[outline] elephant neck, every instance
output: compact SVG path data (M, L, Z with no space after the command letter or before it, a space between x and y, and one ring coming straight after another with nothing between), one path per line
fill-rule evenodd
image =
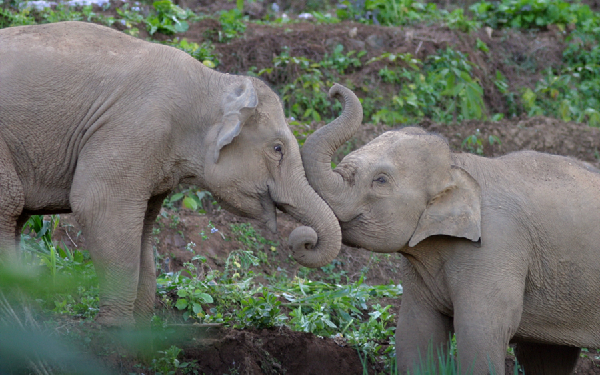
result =
M184 79L177 88L180 92L181 103L175 103L175 109L172 116L172 140L175 150L173 150L175 167L180 183L193 184L200 188L207 188L205 176L206 157L211 147L211 140L214 136L214 126L220 117L222 78L225 74L216 72L199 63L190 70L184 69Z

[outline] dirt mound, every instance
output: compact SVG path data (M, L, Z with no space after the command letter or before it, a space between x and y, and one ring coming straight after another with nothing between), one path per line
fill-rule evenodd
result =
M183 360L188 362L196 359L199 373L214 374L291 374L306 375L337 374L363 374L363 366L355 349L344 344L338 344L332 339L319 337L308 333L291 331L287 328L283 327L273 329L249 330L221 329L210 338L201 340L199 345L181 345L184 352Z
M480 81L484 91L484 98L490 113L503 113L507 111L506 102L495 84L497 70L503 74L511 90L524 87L533 88L546 68L560 66L564 47L564 36L557 30L526 34L510 30L495 31L491 33L484 29L468 34L442 26L420 26L386 27L345 21L338 24L326 25L307 23L288 24L277 26L249 24L244 36L225 44L216 44L216 52L220 55L221 63L217 70L243 74L252 69L256 71L273 66L273 57L287 50L290 56L305 57L314 61L320 61L338 45L344 46L344 51L365 51L366 55L360 60L365 62L384 53L400 54L409 53L423 61L430 55L450 46L468 55L474 66L473 76ZM343 79L355 84L359 96L368 95L360 90L364 82L376 82L384 92L395 90L393 85L381 82L378 72L388 62L381 61L349 69ZM206 38L206 30L215 27L214 20L206 20L193 25L185 35L188 39L201 41ZM262 76L271 84L276 85L293 80L300 73L280 70ZM489 46L489 53L484 53L476 48L478 39Z
M429 122L419 124L426 129L440 133L447 137L452 147L456 150L471 151L468 144L463 144L466 138L475 134L482 143L484 156L499 156L511 152L522 150L532 150L560 155L571 156L600 166L600 129L573 122L566 122L552 118L538 116L540 117L506 120L495 122L467 121L457 125L436 124ZM495 141L490 145L490 136L495 137Z
M600 167L600 129L573 122L566 122L552 118L540 116L531 118L524 117L499 121L480 121L476 120L466 121L459 124L441 124L426 120L417 125L429 131L443 135L448 141L452 149L456 152L470 152L477 153L483 156L494 157L520 150L531 150L566 156L571 156L590 163ZM345 154L362 146L375 138L379 135L395 128L384 125L363 124L359 129L356 135L337 151L333 158L334 164L340 161ZM324 126L324 122L310 124L310 132ZM292 124L292 128L299 134L301 129ZM466 139L471 136L475 136L471 142ZM299 141L303 142L305 138L299 137Z

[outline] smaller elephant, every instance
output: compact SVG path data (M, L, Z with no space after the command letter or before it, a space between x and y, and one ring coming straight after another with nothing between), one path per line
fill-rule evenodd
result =
M307 226L296 228L290 240L296 260L307 267L323 266L335 258L341 246L341 230L333 212L309 185L304 173L298 144L287 125L280 99L266 84L255 78L224 74L208 68L184 52L168 46L141 40L103 26L80 22L63 22L44 25L13 27L0 30L0 258L14 258L22 227L30 215L72 212L81 225L99 278L100 290L100 310L96 320L102 324L120 326L149 321L153 311L156 286L156 272L152 244L152 229L165 197L181 183L192 184L212 192L226 209L241 215L262 219L271 230L276 231L276 208L286 212Z
M572 158L529 151L516 152L497 158L487 158L465 153L452 153L445 139L415 127L386 132L346 157L332 170L330 164L333 153L357 131L362 119L361 103L349 89L340 93L343 97L344 111L334 122L318 130L307 139L301 152L308 181L331 207L340 221L343 243L377 252L402 254L401 278L404 289L396 333L397 364L400 373L411 371L425 356L429 347L446 348L450 336L455 332L459 364L463 370L486 375L492 368L496 374L503 374L508 343L516 343L516 356L527 374L570 374L576 364L581 347L600 349L600 170Z

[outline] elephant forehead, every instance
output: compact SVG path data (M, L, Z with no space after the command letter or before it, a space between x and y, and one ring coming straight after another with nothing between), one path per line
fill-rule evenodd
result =
M379 157L384 157L389 156L395 158L402 157L408 157L421 159L425 158L432 162L439 161L439 157L445 162L450 162L450 150L448 144L442 137L425 132L421 133L408 133L401 130L399 131L389 131L376 138L354 153L358 155L375 155Z

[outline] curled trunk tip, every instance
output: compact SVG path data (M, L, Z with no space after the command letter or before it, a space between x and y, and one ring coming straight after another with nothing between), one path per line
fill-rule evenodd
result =
M313 268L324 266L333 260L337 256L337 252L333 252L325 254L316 254L316 247L318 240L318 236L316 232L312 227L302 226L294 229L289 236L289 243L293 252L294 259L304 266Z

